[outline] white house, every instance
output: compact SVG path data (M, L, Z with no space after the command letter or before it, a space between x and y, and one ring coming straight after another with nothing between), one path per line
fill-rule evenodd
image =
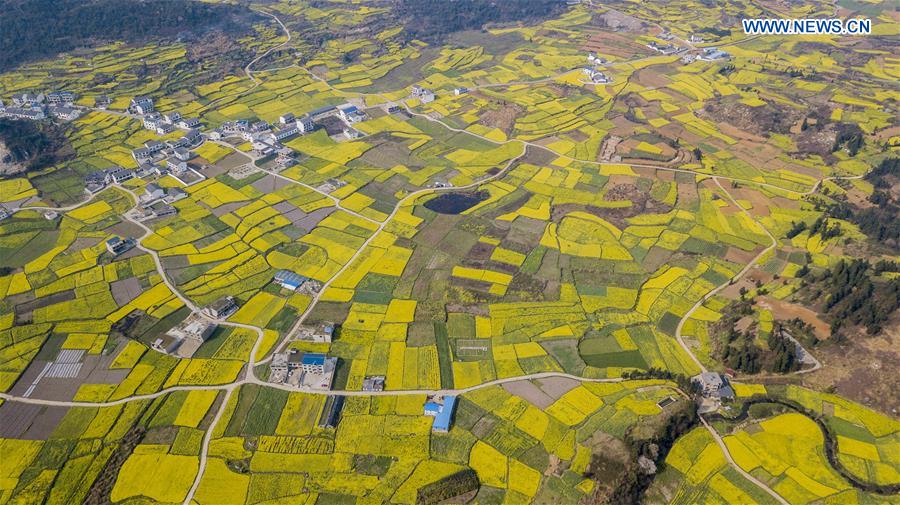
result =
M130 108L135 114L143 115L148 114L155 111L153 100L148 97L136 97L132 99L129 109Z
M307 115L296 119L296 125L300 133L307 133L312 132L315 128L315 124L311 116Z

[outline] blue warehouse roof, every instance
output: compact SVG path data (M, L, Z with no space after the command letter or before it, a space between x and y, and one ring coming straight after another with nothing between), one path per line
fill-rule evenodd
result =
M294 288L298 287L308 280L308 278L291 271L285 270L280 270L274 275L274 280L280 284L293 286Z
M303 357L301 363L303 365L324 365L326 357L324 354L318 353L306 353Z
M455 408L456 400L456 396L445 396L443 406L435 417L432 429L434 431L445 432L449 431L452 418Z

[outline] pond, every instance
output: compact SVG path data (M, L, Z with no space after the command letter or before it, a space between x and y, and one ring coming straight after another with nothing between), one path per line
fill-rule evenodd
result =
M474 192L464 192L444 193L426 202L424 206L430 210L443 214L458 214L472 207L485 200L490 196L489 192L483 190Z

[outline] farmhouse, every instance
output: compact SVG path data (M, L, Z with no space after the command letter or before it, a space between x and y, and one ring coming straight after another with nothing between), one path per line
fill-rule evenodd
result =
M132 99L129 109L133 112L140 115L145 115L155 111L153 100L148 97L140 96L142 97L136 97Z
M308 133L314 131L316 126L311 116L306 115L296 120L296 125L300 133Z
M76 97L74 93L67 91L55 91L47 94L46 99L49 104L56 105L70 104L74 103Z
M706 48L697 56L697 60L706 61L713 61L725 59L730 59L730 54L726 52L714 47Z
M120 184L125 181L132 179L134 176L134 172L130 170L125 169L121 167L117 167L112 169L108 169L106 173L106 184Z
M79 109L68 107L60 106L55 107L50 107L50 114L54 117L61 120L67 121L71 121L76 119L80 116L81 112Z
M296 125L289 125L291 126L286 126L272 133L272 139L276 142L286 139L290 138L299 134L300 132Z
M175 157L179 160L184 161L188 161L194 156L194 152L182 147L174 149L173 153Z
M142 196L143 201L149 202L160 199L164 197L166 193L164 189L155 183L148 183L145 187L145 192Z
M108 251L115 256L119 256L136 246L136 241L131 237L123 239L117 236L106 240L106 247Z
M19 107L32 107L41 104L44 100L44 95L40 94L35 95L30 93L22 93L12 96L13 104Z
M238 310L238 306L234 298L230 296L227 296L219 299L204 309L204 312L211 317L217 319L225 319Z
M462 95L468 93L468 88L464 87L458 87L453 90L455 96L457 96Z
M107 95L101 95L96 97L95 98L94 103L94 107L99 109L104 110L113 102Z
M144 147L145 148L139 148L132 151L132 155L135 160L139 163L147 160L152 158L152 154L148 148Z
M152 130L156 130L161 123L161 117L158 113L152 112L147 114L143 118L143 125L145 129Z
M692 378L692 382L698 384L702 395L707 398L730 399L734 399L734 392L730 385L720 374L713 372L704 372Z
M167 167L171 170L171 172L175 174L179 174L184 172L188 170L188 165L185 161L179 160L175 160L171 159L166 160Z
M200 125L200 120L197 118L183 118L175 122L177 126L183 129L187 129L194 128Z
M163 115L163 119L165 123L170 124L174 124L179 121L182 117L180 113L176 111L172 111Z
M176 130L174 125L164 123L158 125L155 132L159 135L166 135Z
M279 121L282 125L286 125L287 124L295 121L295 115L290 112L280 115L279 117Z
M91 194L96 193L106 187L107 184L106 179L106 170L98 170L87 174L84 178L84 183L85 191Z
M434 417L432 431L445 433L449 431L453 415L456 405L456 396L447 396L442 399L436 398L430 400L424 404L424 415Z
M366 115L355 106L351 104L345 104L338 107L338 113L341 118L342 119L349 124L362 121L366 119Z
M139 212L142 219L150 219L166 217L177 214L177 208L162 202L156 202L141 208Z
M34 121L46 119L46 115L43 109L39 107L30 108L10 107L5 107L5 116L21 119L34 120Z
M165 144L159 141L155 140L150 140L144 143L147 150L151 153L156 153L161 151L165 149Z

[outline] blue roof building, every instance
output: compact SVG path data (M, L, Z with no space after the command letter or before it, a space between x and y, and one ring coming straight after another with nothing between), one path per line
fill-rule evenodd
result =
M274 281L283 287L292 291L297 289L308 280L308 278L291 271L285 270L279 270L274 277Z
M432 401L426 402L424 406L424 414L435 418L432 427L432 431L437 432L448 432L451 424L457 400L455 396L445 396L442 404Z
M300 366L304 373L324 374L325 369L326 355L319 353L305 353L301 359Z

